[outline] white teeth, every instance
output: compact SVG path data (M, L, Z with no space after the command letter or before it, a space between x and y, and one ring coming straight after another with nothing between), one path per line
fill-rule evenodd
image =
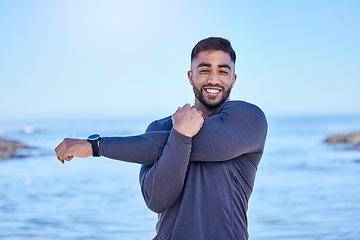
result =
M212 89L208 89L205 91L212 93L218 93L219 91L220 90Z

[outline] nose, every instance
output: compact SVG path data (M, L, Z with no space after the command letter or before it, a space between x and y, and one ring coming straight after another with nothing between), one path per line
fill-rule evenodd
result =
M209 74L208 83L208 84L215 85L219 84L220 82L220 77L218 73L214 72L213 72Z

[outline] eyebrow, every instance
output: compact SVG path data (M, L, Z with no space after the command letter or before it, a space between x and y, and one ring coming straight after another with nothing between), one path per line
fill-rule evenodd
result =
M217 68L229 68L227 69L231 70L231 67L227 64L222 64L217 66L219 67Z
M203 63L205 62L201 63L197 66L197 68L204 67L211 67L211 64L207 63Z
M197 68L204 67L209 67L213 66L209 63L203 63L205 62L201 63L197 66ZM231 67L227 64L222 64L218 65L218 68L226 68L230 70L231 70Z

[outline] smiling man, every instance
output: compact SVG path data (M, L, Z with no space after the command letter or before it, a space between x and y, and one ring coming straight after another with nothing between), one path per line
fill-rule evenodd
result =
M193 88L196 99L195 100L195 107L208 117L212 115L216 110L226 102L229 101L229 97L232 87L236 80L236 74L234 73L235 67L235 53L231 51L232 48L226 52L214 49L207 50L207 44L202 51L202 41L194 49L192 53L191 71L188 71L188 77Z
M74 157L101 156L124 161L142 164L140 171L140 183L143 196L148 208L159 214L155 239L175 240L200 239L248 239L248 230L247 213L248 203L254 184L257 168L263 153L267 130L267 123L263 112L255 105L242 101L230 101L229 96L236 80L235 67L236 54L227 39L210 37L201 41L193 48L191 56L191 69L187 74L195 95L195 102L193 107L187 104L180 108L171 116L152 122L143 135L128 137L108 137L90 136L88 140L66 139L55 149L58 159L63 163L70 160Z

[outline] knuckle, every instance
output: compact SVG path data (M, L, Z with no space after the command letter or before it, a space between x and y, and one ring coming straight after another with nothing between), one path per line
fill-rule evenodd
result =
M66 149L70 149L72 146L72 144L70 143L66 143L65 146Z

